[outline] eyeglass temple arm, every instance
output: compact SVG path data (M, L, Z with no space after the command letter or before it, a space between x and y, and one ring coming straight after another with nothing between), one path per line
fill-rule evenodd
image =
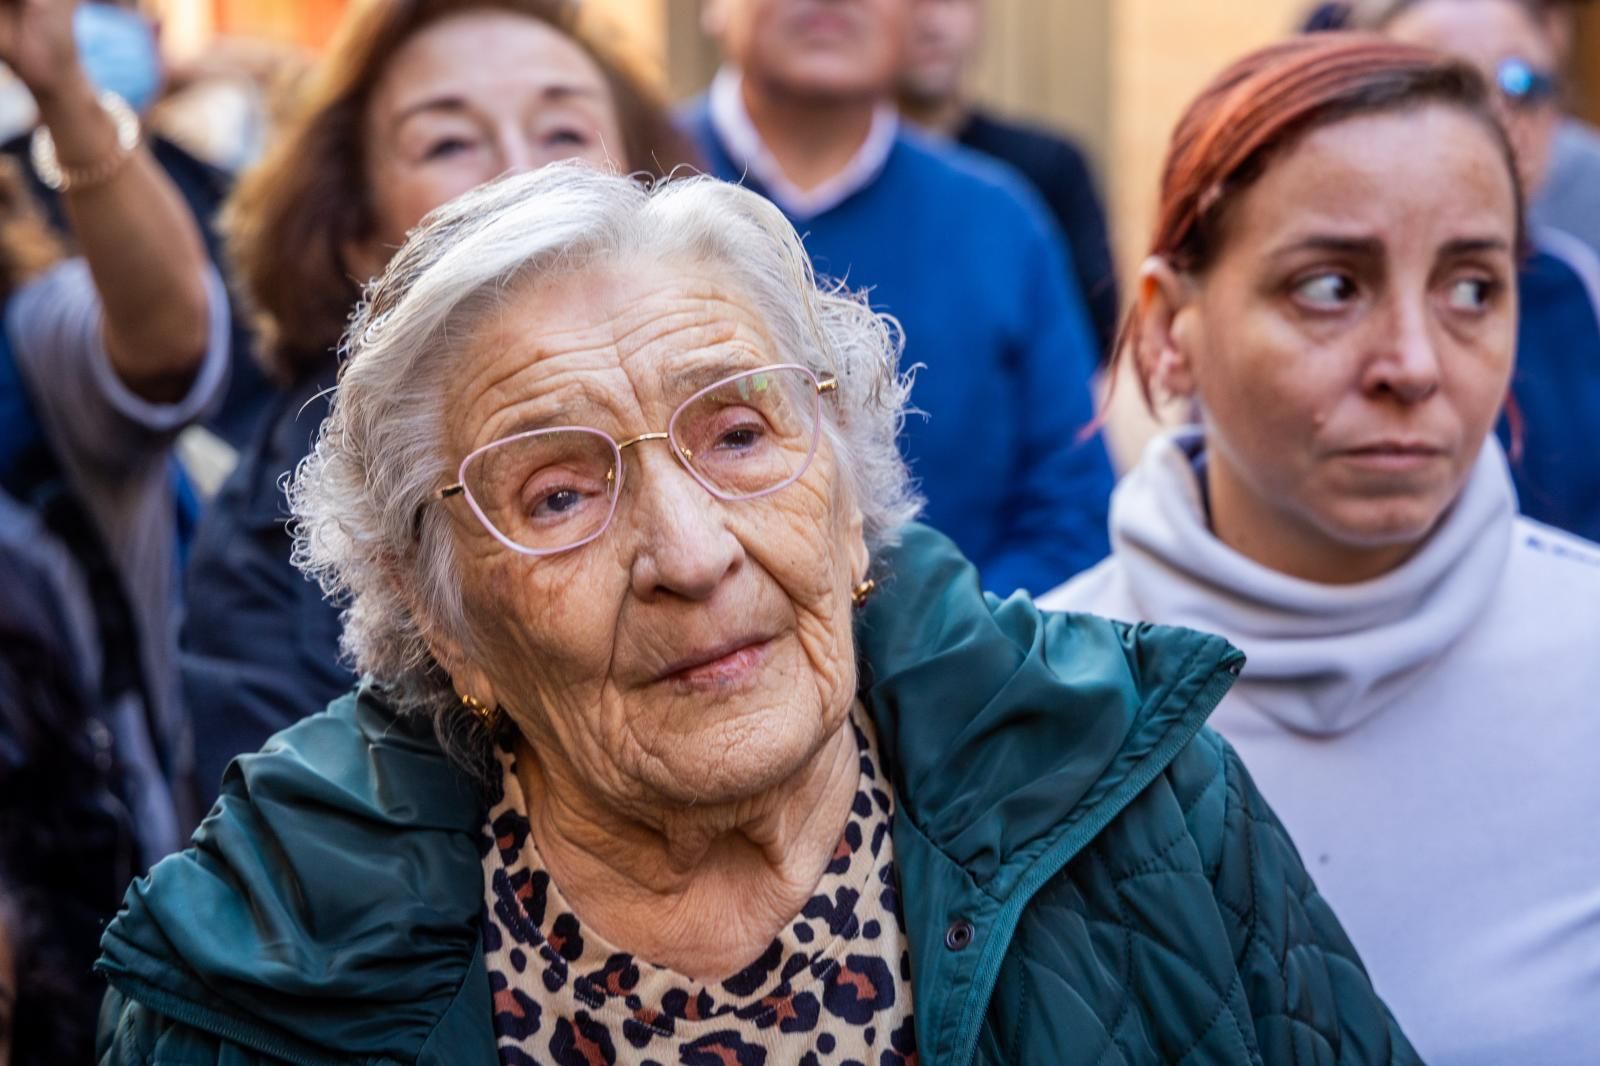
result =
M440 500L446 499L463 493L465 488L463 483L457 482L438 490L434 498Z

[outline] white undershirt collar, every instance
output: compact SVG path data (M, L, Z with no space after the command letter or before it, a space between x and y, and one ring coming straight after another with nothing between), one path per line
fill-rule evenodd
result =
M709 115L713 128L734 161L761 185L765 194L792 218L808 219L828 211L874 182L886 165L898 133L899 119L895 107L883 101L876 106L868 134L852 159L840 171L808 192L799 188L790 181L762 139L745 106L742 94L742 74L730 65L718 70L708 92Z

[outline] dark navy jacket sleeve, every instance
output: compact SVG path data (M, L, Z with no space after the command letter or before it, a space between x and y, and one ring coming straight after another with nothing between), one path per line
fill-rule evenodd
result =
M288 505L280 483L306 455L326 410L336 367L330 364L273 401L255 438L201 521L186 577L187 611L180 639L184 694L193 722L197 779L205 806L214 800L226 766L237 755L258 751L268 738L347 691L356 679L339 655L340 609L323 598L320 588L293 567Z
M1119 325L1119 295L1106 215L1086 160L1071 144L1063 141L1058 144L1053 159L1054 180L1041 190L1068 240L1079 287L1089 310L1099 348L1097 353L1103 360L1114 346Z
M985 586L1004 596L1019 587L1040 594L1101 560L1110 551L1107 528L1109 497L1114 479L1106 449L1099 434L1083 437L1095 418L1090 383L1094 375L1096 343L1070 266L1041 218L1036 221L1025 251L1026 269L1020 271L1023 324L1016 353L1017 395L1011 416L1022 420L1020 465L1003 494L1005 541L984 568Z
M1120 304L1105 211L1088 162L1081 150L1068 138L1047 130L1010 122L981 110L973 112L957 137L962 144L999 159L1014 167L1038 190L1062 231L1077 277L1077 283L1088 310L1100 347L1098 354L1103 361L1116 340Z

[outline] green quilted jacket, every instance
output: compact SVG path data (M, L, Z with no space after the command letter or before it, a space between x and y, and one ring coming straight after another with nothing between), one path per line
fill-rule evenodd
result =
M1002 602L980 594L975 574L944 537L914 526L884 564L890 578L858 623L863 688L898 795L893 837L909 939L919 1049L923 1064L1375 1064L1417 1061L1278 822L1232 751L1202 723L1236 676L1243 657L1218 637L1039 611L1021 595ZM102 1064L495 1063L488 984L480 946L481 875L475 837L484 812L477 792L445 761L426 726L394 718L374 688L365 686L231 766L219 803L185 852L165 860L132 887L104 938L100 968L111 981L98 1040Z

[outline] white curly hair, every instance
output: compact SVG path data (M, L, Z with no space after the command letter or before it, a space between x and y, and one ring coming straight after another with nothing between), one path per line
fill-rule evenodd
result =
M344 609L342 651L358 671L373 678L400 712L430 714L448 751L481 767L488 738L468 724L451 682L433 658L424 634L442 632L471 652L473 628L464 614L446 512L424 503L452 478L459 458L444 451L442 399L445 381L468 356L476 325L539 282L622 260L695 261L714 266L761 314L781 358L838 378L837 403L828 403L824 429L862 514L869 551L887 546L921 506L896 443L911 382L898 368L902 343L897 323L842 286L819 285L798 235L775 206L746 189L702 176L675 177L652 184L570 162L499 180L452 200L425 219L366 292L342 344L343 362L330 414L286 487L293 516L294 562Z

